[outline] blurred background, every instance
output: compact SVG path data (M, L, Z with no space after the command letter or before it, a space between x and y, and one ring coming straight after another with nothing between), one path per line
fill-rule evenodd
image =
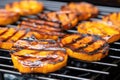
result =
M120 0L56 0L57 1L72 2L73 1L77 2L78 1L84 1L92 3L98 5L107 6L120 7ZM54 0L54 1L55 1L55 0Z
M52 0L53 1L57 1L70 2L74 1L75 2L79 2L77 1L81 2L79 1L84 1L92 3L98 5L107 6L120 7L120 0ZM2 1L2 4L0 4L0 7L5 5L6 1L8 2L17 1L21 1L19 0L0 0L1 3ZM37 1L42 1L40 0L39 0ZM50 1L50 0L49 0L49 1Z

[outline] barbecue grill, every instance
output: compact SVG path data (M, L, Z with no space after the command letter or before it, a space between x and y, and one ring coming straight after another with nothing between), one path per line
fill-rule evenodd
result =
M119 80L120 78L120 40L111 44L110 45L109 55L100 61L96 62L88 62L80 61L76 59L70 58L68 61L68 62L67 66L55 72L47 74L23 74L19 73L15 68L14 70L13 64L11 60L10 54L9 51L1 49L0 50L0 80L6 80L5 77L7 73L9 77L9 78L12 77L8 80L17 80L13 77L17 76L17 78L22 78L19 80ZM66 2L48 1L43 0L42 2L44 3L45 7L45 11L55 11L59 10L62 5L66 4ZM102 16L112 12L118 12L120 9L120 8L112 7L100 6L96 6L98 7L100 11L99 15L95 18L91 18L90 20L99 20L103 17ZM21 17L20 20L15 23L16 24L8 25L9 26L14 27L19 23L25 18L29 17L32 18L37 17L34 15L31 16ZM5 2L6 4L8 1L6 0L0 5L2 7L3 7ZM67 32L76 32L76 30L70 30ZM10 3L10 1L12 1L13 0L9 0ZM14 75L16 76L13 76ZM15 79L12 79L13 78Z

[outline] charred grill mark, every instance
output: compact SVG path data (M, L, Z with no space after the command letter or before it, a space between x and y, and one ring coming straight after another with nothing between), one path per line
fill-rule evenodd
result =
M68 13L64 14L60 14L58 15L59 17L60 23L61 21L62 26L68 26L66 27L70 28L72 24L71 25L71 21L70 23L71 19L69 17L70 14ZM66 22L67 22L67 23L66 24Z
M81 40L85 37L81 35L80 37L74 40L70 43L69 43L64 46L69 46L75 43L79 40Z
M18 52L11 54L15 56L23 57L24 60L26 56L26 58L33 57L34 59L35 56L34 55L38 54L39 52L38 51L30 52L31 53L23 52L26 54L19 54L22 53L18 51ZM32 54L33 56L31 56ZM16 55L16 53L17 53L17 54Z
M15 43L14 44L14 48L17 48L15 47L25 49L39 50L55 50L53 51L57 50L66 51L64 49L60 47L60 46L57 42L53 42L52 40L52 42L49 40L45 41L47 40L43 41L39 41L31 40L33 41L25 39L23 40L19 40Z
M31 36L32 36L32 32L29 32L25 34L22 38L23 39L25 39Z
M76 34L72 34L74 35L65 35L61 41L62 45L65 46L66 46L75 42L76 42L76 40L82 39L83 36L78 34L79 35ZM71 39L71 37L72 37L72 38ZM69 41L68 42L68 40L69 40Z
M27 19L26 21L32 22L40 25L47 25L51 27L58 28L60 28L60 24L58 23L57 23L50 21L42 20L38 19L40 20L34 19Z
M43 20L53 22L58 24L59 22L59 24L62 23L58 20L52 19L47 15L51 13L44 13L39 15L38 14L38 18L42 19ZM56 14L55 17L56 15L56 19L58 19Z
M53 32L42 29L41 30L37 31L39 30L34 30L42 34L53 35L59 36L60 37L65 35L65 33L59 32Z
M97 41L87 47L83 49L84 51L89 53L94 51L98 49L104 45L105 43L105 41L101 40L97 40Z
M3 35L8 29L9 28L0 28L0 35Z
M98 27L97 28L96 26L97 30L99 30L100 34L105 35L107 35L106 31L102 28Z
M12 35L5 40L2 41L6 42L11 38L16 35L16 34L19 30L20 29L16 29L16 31L12 34L14 35Z
M106 50L109 50L109 44L104 44L103 49L103 54L107 53L106 52ZM102 49L101 47L100 50Z
M71 17L69 17L73 14L67 14L68 18L69 20L70 18L68 28L70 29L71 28L73 24L72 25L72 20L75 19L75 18L74 16L71 20Z
M16 42L18 40L23 37L26 33L26 31L24 30L18 30L20 31L16 32L17 33L13 35L8 41Z
M5 41L14 35L17 31L17 29L13 28L11 28L6 31L8 32L6 32L2 35L0 36L0 40L3 41Z
M64 47L67 47L76 52L80 53L91 54L91 55L96 53L100 51L100 50L104 52L101 53L104 54L106 53L106 50L108 50L109 46L105 41L106 40L104 40L98 36L97 35L83 34L75 34L80 36L81 37L74 36L76 35L74 34L70 36L69 35L63 38L62 40L65 39L64 41L61 42ZM65 40L66 40L70 39L66 37L70 37L72 39L69 43L65 43ZM75 37L72 37L73 36Z
M46 16L47 17L46 20L48 20L49 22L49 20L53 22L56 21L54 22L61 23L61 21L60 16L63 15L66 17L68 18L66 19L69 19L69 15L74 13L70 11L56 11L58 12L53 12L45 13L41 14L45 17ZM49 15L54 14L54 17ZM39 17L41 17L40 15ZM63 18L64 18L64 17L63 16Z
M58 28L51 27L47 25L40 25L32 22L26 21L22 21L24 22L21 22L20 26L21 28L23 24L24 27L24 25L30 27L36 28L49 30L54 31L62 31L60 30L62 29Z
M53 37L53 35L57 36L61 36L60 37L65 35L65 33L60 32L50 31L43 29L38 30L37 28L27 26L23 25L21 25L23 28L24 29L28 28L32 30L33 31L35 31L41 34L52 35Z
M45 64L45 63L49 64L54 64L60 62L64 60L64 56L63 53L59 54L60 53L57 53L61 51L52 51L52 53L49 53L43 56L40 55L41 52L34 52L31 54L20 55L18 54L13 54L14 56L18 56L19 58L19 63L20 61L23 65L32 67L36 66L40 66ZM18 51L18 53L19 53L19 52ZM51 62L52 62L53 63L51 63Z
M70 29L72 26L71 18L68 16L71 14L66 13L68 14L64 14L64 19L62 20L61 18L62 26L66 29ZM66 15L66 19L65 21L65 17ZM63 23L66 22L68 23Z
M103 54L105 54L109 47L109 45L107 44L102 45L104 46L99 47L99 48L94 50L94 51L88 53L91 55L96 53L100 53L99 52Z
M41 20L49 21L51 20L48 20L48 18L47 14L43 13L43 14L38 15L38 18L43 19ZM51 21L51 22L52 22L53 21Z
M86 36L88 37L85 37L81 39L76 41L75 43L71 44L71 46L70 46L72 50L75 50L76 51L80 49L83 49L94 43L95 41L94 37L90 36Z
M54 12L49 12L51 13L46 14L49 20L53 21L54 23L54 21L57 22L60 20L57 18L57 14Z
M25 30L22 30L21 28L6 28L6 29L3 29L3 32L1 31L0 32L4 34L1 34L0 39L1 42L9 43L8 44L11 43L12 44L13 42L16 42L18 40L22 38L25 37L26 34L28 33L28 29ZM1 30L2 30L2 27ZM3 33L4 32L4 33ZM11 42L12 42L12 43Z
M105 54L109 47L109 45L107 44L105 44L96 49L90 52L84 51L86 50L80 49L79 49L75 51L81 53L91 55L98 53L100 53Z
M60 23L60 26L62 24L59 17L59 14L56 14L57 21L56 22Z
M68 46L69 46L77 42L78 41L80 41L89 36L93 36L92 37L94 36L87 34L81 34L77 33L79 34L74 34L80 36L76 38L71 41L71 42L63 45ZM97 38L95 37L91 39L93 39L93 41ZM73 35L72 35L73 37L75 36ZM69 35L68 37L70 37Z
M76 13L74 13L71 11L56 11L58 12L53 12L43 13L44 18L46 16L47 16L46 20L49 21L56 22L60 24L60 27L64 30L69 29L75 26L76 23L74 23L75 19L77 22L77 18L75 17L77 17Z

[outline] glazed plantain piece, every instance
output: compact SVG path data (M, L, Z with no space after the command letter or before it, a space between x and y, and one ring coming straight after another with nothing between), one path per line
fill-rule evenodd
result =
M10 28L5 32L3 33L5 34L0 35L0 41L5 41L15 34L17 31L18 30L14 28Z
M0 28L0 35L1 35L7 31L9 29L7 28Z
M63 50L61 49L65 50L62 48L60 48L59 42L58 44L55 40L51 39L42 39L38 40L33 38L25 38L27 39L23 39L16 41L18 42L15 42L13 46L15 48L16 48L20 49L18 48L23 49L27 49L40 50L57 50L55 49L59 50L57 49Z
M17 33L13 35L15 36L13 36L7 41L10 42L15 42L20 39L24 36L26 35L24 34L28 33L24 30L20 30L16 32Z
M100 60L108 54L109 46L104 39L103 39L96 35L84 34L71 34L64 36L60 41L61 46L66 48L66 52L67 52L69 56L80 60L89 61L96 61Z
M15 68L19 70L19 72L24 73L42 73L47 74L45 73L53 72L60 69L66 65L67 61L67 55L62 51L41 51L27 50L23 49L23 50L16 52L12 54L11 55L12 60Z
M0 9L0 25L4 26L10 24L14 23L15 22L19 19L20 15L17 13L12 11L8 11L4 9Z
M70 11L59 11L55 12L49 12L38 15L39 18L44 20L51 21L56 23L60 23L63 30L67 30L72 28L75 27L76 23L77 25L78 19L76 13L74 13Z
M64 35L64 33L63 33L61 28L59 27L61 26L56 24L56 23L48 21L33 19L28 19L26 20L21 22L18 26L19 27L25 29L29 28L30 29L33 31L35 31L41 34L47 35L50 36L60 36L60 37Z
M23 16L29 15L36 14L40 12L42 12L42 11L44 7L43 8L43 3L39 2L35 0L22 0L18 2L16 1L12 3L9 3L5 5L6 10L16 12Z
M120 30L120 12L116 12L103 16L102 20L109 23L110 24L115 25L115 28L119 30Z
M52 39L57 40L59 37L56 35L50 35L43 33L45 32L42 33L34 31L30 31L32 32L28 32L23 38L32 37L30 36L35 36L35 38L39 40L40 39Z
M21 50L15 50L17 51L11 54L11 55L13 63L15 68L17 69L22 73L44 73L44 74L58 70L66 65L67 61L67 55L64 49L60 47L60 45L56 42L52 40L48 40L42 39L41 41L29 40L20 40L15 43L14 47L17 47L17 49L24 48Z
M86 22L79 24L77 29L78 31L78 32L86 34L88 33L89 34L99 35L100 36L104 39L109 43L111 43L120 39L120 31L117 29L116 28L114 25L111 25L105 22L99 21L91 21L93 22L87 21L89 22Z
M26 32L25 30L18 30L18 28L1 28L0 32L2 32L1 34L0 35L0 48L5 49L11 49L13 45L13 43L20 39L24 36L25 36ZM3 32L1 31L5 31Z
M80 21L85 20L87 20L92 17L96 17L99 12L98 8L95 6L89 3L85 2L80 2L78 3L73 2L69 3L65 5L64 4L61 8L61 10L66 11L71 11L77 13L78 16Z
M0 28L0 48L4 49L8 49L8 50L12 49L13 43L14 43L19 40L22 39L26 38L33 37L37 39L52 39L57 40L58 38L58 36L54 36L50 35L42 34L39 33L34 31L30 31L29 29L13 28Z

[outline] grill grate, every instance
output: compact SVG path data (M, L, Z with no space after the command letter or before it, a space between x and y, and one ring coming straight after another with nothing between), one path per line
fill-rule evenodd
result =
M4 80L3 76L5 72L6 73L16 75L17 75L21 76L25 78L25 80L28 80L29 77L34 78L36 80L68 80L113 80L113 79L115 80L116 75L119 73L120 73L120 50L119 45L120 47L120 41L118 41L111 44L110 43L110 48L109 55L105 58L98 62L85 62L81 61L71 58L69 59L68 64L67 66L61 69L60 70L53 73L45 74L47 75L41 74L22 74L18 72L18 71L14 69L10 56L9 52L5 50L0 50L0 80ZM112 12L118 12L120 8L108 7L102 6L98 6L99 10L100 8L100 12L97 18L91 18L91 20L99 20L103 17L102 16ZM51 11L59 10L61 5L67 4L63 2L47 1L44 0L42 1L45 5L46 11L50 10ZM26 18L27 17L21 17L21 18L16 24L20 23L21 21L22 20ZM71 32L77 32L74 30L68 30ZM14 27L17 25L7 25L10 26ZM29 17L35 17L34 15L32 16L26 16ZM2 6L5 4L1 4L0 6ZM13 0L9 0L11 1Z

